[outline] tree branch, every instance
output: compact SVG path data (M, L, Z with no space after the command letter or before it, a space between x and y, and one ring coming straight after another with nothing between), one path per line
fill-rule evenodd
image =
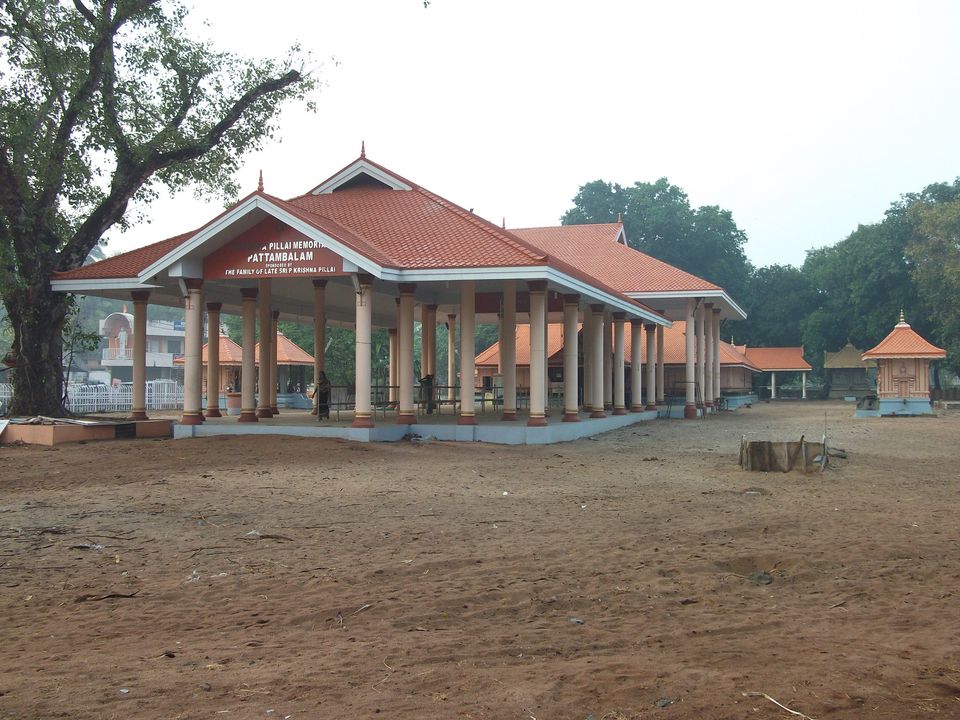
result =
M281 76L266 80L246 92L228 109L223 118L197 139L165 152L155 149L139 162L134 162L131 156L118 164L109 193L90 214L59 253L56 264L58 270L63 271L79 267L106 230L122 218L131 198L154 173L173 165L197 159L217 145L225 134L255 102L266 96L279 91L302 80L301 74L295 70L290 70ZM159 134L147 145L158 144Z

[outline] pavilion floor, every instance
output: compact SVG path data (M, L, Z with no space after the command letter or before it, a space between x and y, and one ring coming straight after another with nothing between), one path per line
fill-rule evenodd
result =
M272 418L261 418L257 423L240 423L235 416L208 419L201 425L174 425L174 439L236 435L281 435L335 438L362 442L397 441L411 437L435 440L475 442L515 445L563 442L596 435L640 422L656 419L657 413L652 411L593 419L582 413L580 422L562 422L560 408L552 408L547 427L526 427L527 415L521 411L515 421L505 422L500 419L500 411L487 407L485 412L478 411L475 426L458 425L456 416L447 407L444 412L430 414L419 413L414 424L397 424L395 410L377 410L373 429L352 428L353 411L332 411L330 420L319 421L306 410L282 408L279 415Z

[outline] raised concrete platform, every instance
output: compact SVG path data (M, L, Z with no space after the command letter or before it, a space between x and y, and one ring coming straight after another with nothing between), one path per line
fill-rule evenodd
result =
M442 441L473 442L514 445L536 445L571 441L657 418L656 411L650 411L589 420L584 416L580 422L564 423L555 417L546 427L526 427L526 417L521 416L515 422L502 422L492 417L478 417L478 425L457 425L454 417L438 418L423 416L418 422L411 424L396 424L390 417L375 420L378 424L373 428L365 429L353 428L344 423L321 424L309 415L304 418L294 414L281 415L278 420L253 423L238 423L232 419L209 420L201 425L174 425L174 439L242 435L284 435L302 437L333 438L363 442L396 442L409 435Z
M92 421L81 424L51 422L42 424L19 424L13 419L0 433L0 443L10 444L19 442L38 445L51 446L74 442L140 438L170 438L173 434L173 421L168 418L142 421Z

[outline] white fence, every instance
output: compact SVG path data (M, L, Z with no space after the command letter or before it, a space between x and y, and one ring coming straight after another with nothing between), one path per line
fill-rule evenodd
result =
M75 414L85 414L107 412L119 412L130 411L132 404L132 383L123 383L118 386L111 386L100 384L71 384L67 386L67 399L64 405L68 411ZM151 410L168 410L181 408L183 403L183 386L172 380L155 380L146 382L146 409ZM5 403L8 407L14 395L13 386L9 384L0 384L0 404Z

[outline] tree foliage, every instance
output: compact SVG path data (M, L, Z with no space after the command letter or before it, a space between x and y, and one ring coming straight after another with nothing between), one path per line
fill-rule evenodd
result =
M10 359L17 390L14 413L60 413L62 340L60 336L68 310L66 299L48 289L52 273L79 267L111 226L127 224L130 201L151 199L162 187L177 188L189 185L230 198L236 191L232 176L244 153L259 147L275 133L277 108L286 100L304 97L314 82L300 72L296 48L283 60L254 61L223 52L189 37L184 28L185 8L172 0L75 0L71 3L42 0L4 0L0 5L0 180L0 291L14 334Z

